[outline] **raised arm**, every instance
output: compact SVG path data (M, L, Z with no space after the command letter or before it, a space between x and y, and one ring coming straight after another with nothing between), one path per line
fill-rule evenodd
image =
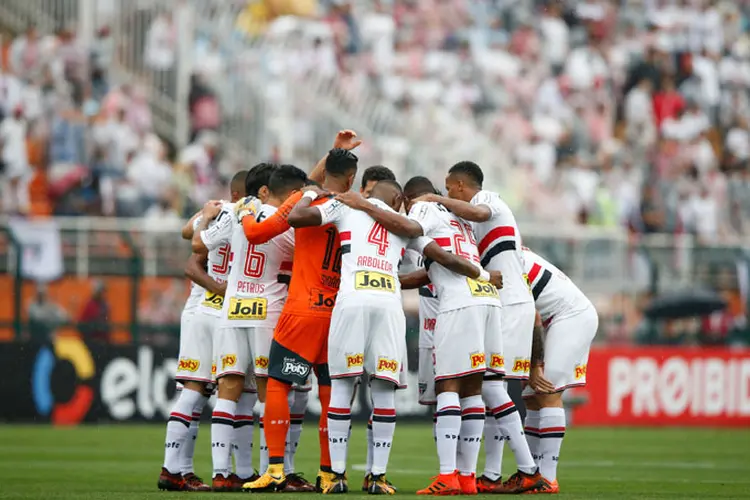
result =
M415 238L423 235L423 228L419 223L397 213L384 210L376 206L368 201L359 194L353 191L337 195L336 200L341 202L353 209L362 211L366 213L390 232L402 237L411 238Z
M333 144L333 149L337 149L337 148L349 150L355 149L357 147L362 143L362 140L358 139L356 133L351 130L343 130L338 132ZM325 165L328 155L327 153L315 166L308 176L309 179L318 183L318 184L322 184L325 178Z
M402 289L415 289L426 285L430 283L430 280L427 271L423 269L418 270L410 273L399 275L399 279Z
M192 281L210 292L224 296L226 289L226 283L220 284L208 275L205 268L207 262L207 258L205 254L203 255L192 253L186 264L184 271L185 276Z
M211 205L209 201L204 207L199 214L200 219L192 234L191 243L193 253L201 255L207 254L209 250L204 241L201 233L207 229L210 223L218 214L221 210L221 206Z
M458 274L474 279L479 279L489 282L497 288L502 288L502 276L500 272L496 271L487 272L482 268L472 263L468 260L445 251L436 242L432 241L424 247L422 251L425 257Z
M278 209L274 214L261 222L257 222L254 217L250 216L243 217L241 221L244 233L248 241L253 244L262 244L283 233L291 227L288 222L288 217L292 209L303 195L300 191L291 195Z
M194 225L195 221L200 215L202 211L199 210L186 222L181 231L181 237L185 240L192 240L194 233Z
M453 199L435 194L427 194L416 199L415 201L426 201L439 203L456 215L468 221L475 222L484 222L490 219L492 213L490 207L483 205L473 205L467 202Z

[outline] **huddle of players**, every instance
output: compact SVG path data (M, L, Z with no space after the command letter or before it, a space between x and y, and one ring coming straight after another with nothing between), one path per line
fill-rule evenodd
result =
M413 177L402 190L389 171L381 166L364 174L362 188L368 199L350 191L357 169L357 158L349 151L360 143L351 131L339 133L333 149L309 175L323 186L309 185L304 173L291 166L256 165L248 174L244 193L240 173L231 184L233 205L208 204L183 235L192 237L194 251L187 274L200 286L186 303L178 378L185 386L168 423L165 463L158 485L164 489L209 489L192 472L192 443L210 379L201 352L213 352L219 396L212 417L213 490L347 492L346 470L351 404L359 376L368 373L373 410L368 428L368 469L363 488L373 494L393 494L396 490L385 478L396 418L394 390L399 386L406 356L400 288L420 288L420 402L436 405L435 432L441 471L431 485L417 493L437 495L484 492L557 492L555 470L565 423L560 394L565 387L585 383L585 363L596 326L596 313L586 298L553 266L522 247L513 215L497 195L481 190L482 169L466 161L452 167L445 182L449 198L439 197L428 179ZM314 487L294 472L293 460L307 398L302 389L315 369L322 409L320 427L320 471ZM526 436L502 378L529 377ZM256 384L261 405L261 477L252 468L252 416ZM514 450L520 471L503 483L499 475L504 441ZM219 311L215 337L199 338L201 308ZM483 431L488 461L482 478L474 477ZM565 355L543 350L541 320L549 322L546 344L555 343ZM398 268L406 259L422 268L408 274ZM533 305L553 293L540 317ZM583 333L579 317L582 313L588 319ZM231 453L235 459L235 474L230 471ZM399 214L403 200L408 217ZM198 268L208 260L208 272Z

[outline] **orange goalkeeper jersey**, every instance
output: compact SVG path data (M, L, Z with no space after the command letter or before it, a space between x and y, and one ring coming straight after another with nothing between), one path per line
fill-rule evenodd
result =
M340 283L341 253L337 229L331 223L323 226L300 228L295 229L295 247L292 276L287 300L282 314L330 318ZM258 223L251 217L245 217L242 222L245 235L251 244L259 244L264 243L289 229L288 216L292 209L302 197L302 192L298 192L289 197L272 216ZM327 198L315 200L311 205L316 205L326 202Z

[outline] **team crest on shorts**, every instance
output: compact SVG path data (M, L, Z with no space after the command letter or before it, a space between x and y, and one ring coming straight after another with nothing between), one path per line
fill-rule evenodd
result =
M281 373L285 375L294 375L303 378L307 376L309 372L309 366L292 358L286 357L283 360L282 366Z
M485 364L485 353L479 352L474 353L470 354L470 360L472 369L477 368Z
M188 371L193 372L197 371L200 366L200 361L195 359L185 358L180 358L178 365L178 371Z

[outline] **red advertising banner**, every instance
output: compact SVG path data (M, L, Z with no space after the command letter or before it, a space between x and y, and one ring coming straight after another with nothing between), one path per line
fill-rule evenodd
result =
M711 426L750 427L750 349L682 347L655 347L592 348L587 368L587 387L577 390L586 394L588 401L574 410L573 417L576 425L680 426Z

